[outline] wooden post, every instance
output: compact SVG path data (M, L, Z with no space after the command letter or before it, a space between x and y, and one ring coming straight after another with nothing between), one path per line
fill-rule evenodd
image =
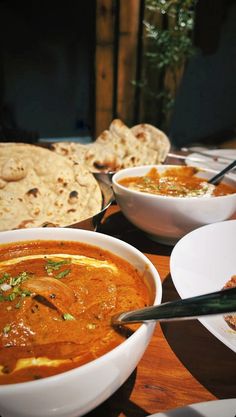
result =
M95 118L94 139L104 130L108 128L113 118L113 103L114 87L115 79L114 81L115 37L115 8L116 2L112 0L96 0L96 40L95 63Z
M118 54L117 65L117 92L116 115L130 127L134 124L134 111L135 107L134 103L135 97L135 87L131 82L136 81L137 61L138 39L140 19L140 0L120 0L119 5L120 5L119 14Z

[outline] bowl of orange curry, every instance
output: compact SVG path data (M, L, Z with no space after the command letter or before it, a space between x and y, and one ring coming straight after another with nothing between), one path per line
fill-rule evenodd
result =
M207 180L214 176L218 172L208 169L202 169L190 166L162 165L144 166L124 169L116 173L112 178L113 184L113 190L117 201L123 213L131 223L143 231L152 239L158 242L166 244L173 245L182 237L189 232L204 225L226 220L232 217L236 211L236 180L226 175L222 181L216 186L208 183Z
M130 245L115 238L92 231L63 228L36 228L2 232L0 238L0 411L1 417L81 416L93 409L105 400L124 383L136 367L146 348L154 330L154 323L135 325L121 329L115 328L111 325L111 317L117 313L160 303L162 295L162 287L158 272L146 256Z

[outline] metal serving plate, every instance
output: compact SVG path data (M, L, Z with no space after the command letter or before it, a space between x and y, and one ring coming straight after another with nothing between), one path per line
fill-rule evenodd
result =
M104 174L104 177L98 178L100 177L95 174L94 173L95 178L96 178L101 190L102 194L102 208L100 212L91 217L78 222L71 225L65 227L82 229L96 231L101 221L104 216L107 209L111 204L114 200L114 196L112 188L109 179L106 181L106 174Z

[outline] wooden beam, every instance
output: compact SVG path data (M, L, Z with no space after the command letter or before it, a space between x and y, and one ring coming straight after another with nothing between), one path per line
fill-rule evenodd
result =
M113 118L113 102L115 81L114 76L115 50L115 8L116 2L112 0L96 0L96 40L95 63L95 118L94 139L104 130L108 128Z
M117 95L116 112L117 116L130 126L134 123L134 114L135 86L131 83L136 80L137 62L138 40L140 19L140 0L120 0L119 19L118 50L117 69Z

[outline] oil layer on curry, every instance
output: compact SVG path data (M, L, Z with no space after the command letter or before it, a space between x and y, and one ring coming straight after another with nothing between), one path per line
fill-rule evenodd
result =
M7 384L28 381L45 377L63 372L88 362L104 354L122 342L126 336L116 331L110 324L111 316L121 311L144 307L151 303L151 295L147 283L134 267L122 259L109 252L83 243L63 241L36 241L1 245L0 247L0 384Z

